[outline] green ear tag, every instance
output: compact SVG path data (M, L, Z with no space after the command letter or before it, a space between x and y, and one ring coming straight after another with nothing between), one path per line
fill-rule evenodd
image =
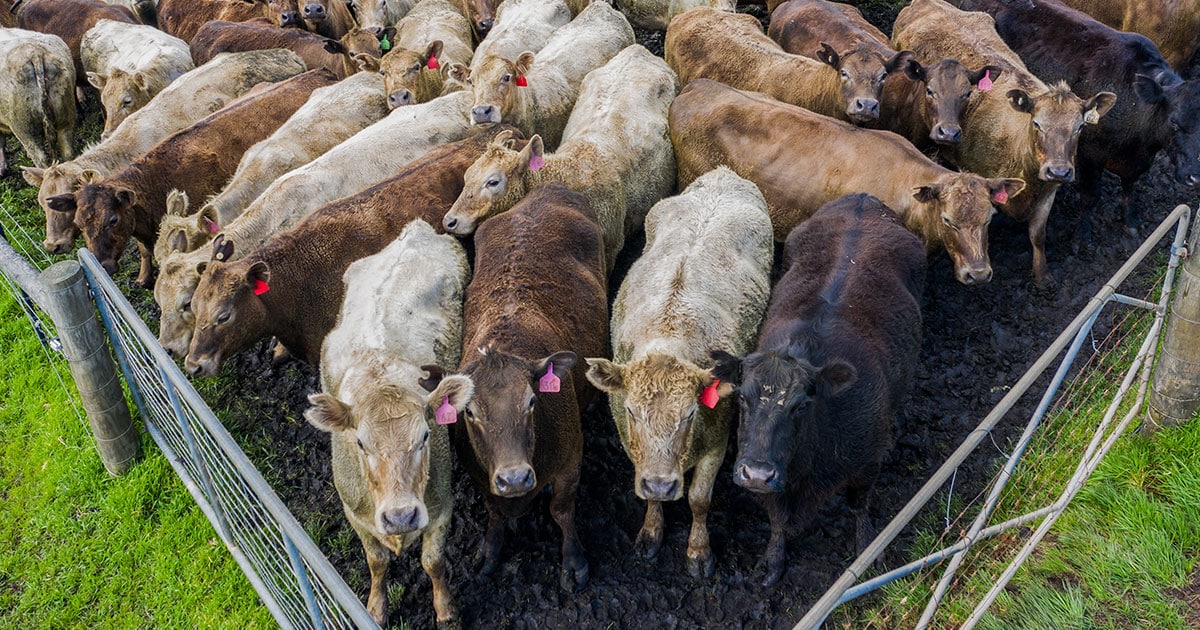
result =
M381 51L386 52L391 49L391 45L386 34L381 38L380 45Z

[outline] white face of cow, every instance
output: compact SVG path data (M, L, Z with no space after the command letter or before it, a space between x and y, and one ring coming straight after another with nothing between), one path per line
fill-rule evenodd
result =
M536 135L522 147L523 141L513 138L512 132L502 131L493 140L480 158L468 168L465 174L463 191L443 219L443 227L450 233L462 236L472 234L484 220L512 208L525 194L524 176L534 158L542 160L543 145L540 137Z

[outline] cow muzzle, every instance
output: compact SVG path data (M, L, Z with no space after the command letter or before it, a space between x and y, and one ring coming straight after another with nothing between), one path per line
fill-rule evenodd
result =
M769 493L780 492L784 489L783 479L775 466L761 462L751 462L739 461L735 467L734 480L736 484L751 491L761 493Z
M71 241L56 239L53 240L48 238L43 243L44 249L51 254L61 254L66 253L73 244L73 238Z
M933 142L943 145L956 145L960 143L962 138L962 131L960 125L937 124L931 131L930 138Z
M304 20L320 21L326 19L327 15L324 6L317 4L308 4L303 7Z
M471 113L472 124L478 124L497 123L501 122L500 109L492 105L477 105L472 108Z
M673 501L682 498L682 483L679 475L675 474L667 475L651 475L641 476L636 485L636 494L642 499L654 501Z
M299 27L302 21L299 12L293 11L285 11L280 14L280 27Z
M1042 181L1064 183L1068 183L1074 180L1074 168L1070 165L1051 165L1047 164L1042 166L1039 172L1039 177Z
M407 506L393 507L381 509L377 512L377 527L384 533L388 535L401 535L422 529L428 525L428 514L422 505L408 505Z
M481 20L477 22L476 27L478 32L481 40L490 31L494 23L494 20L489 18L490 19Z
M469 218L461 218L453 213L447 213L443 219L443 226L447 232L460 236L465 236L471 234L474 230L474 222Z
M388 96L388 104L390 109L395 109L407 105L413 104L414 100L414 96L411 90L405 89L392 91Z
M109 276L112 276L116 274L118 270L117 258L107 258L99 262L101 262L102 267Z
M878 100L871 98L855 98L848 109L847 114L854 122L867 122L877 120L879 115L879 104Z
M196 358L190 355L185 359L184 366L186 372L193 377L211 377L217 374L219 362L216 357L209 356Z
M982 267L971 267L961 266L956 269L956 277L959 282L968 286L974 286L986 284L991 280L993 272L990 265Z
M536 486L536 476L532 468L528 465L520 465L499 470L494 474L492 482L494 493L499 496L509 498L518 497L528 493Z

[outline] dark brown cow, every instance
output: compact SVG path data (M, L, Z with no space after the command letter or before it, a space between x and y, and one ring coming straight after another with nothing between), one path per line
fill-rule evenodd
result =
M481 155L497 128L467 139L432 150L391 177L355 195L326 204L291 229L271 239L249 255L228 263L237 244L220 236L213 244L214 259L201 265L203 272L191 302L196 324L185 368L193 376L215 376L223 359L250 346L259 339L275 335L292 354L314 366L319 365L322 340L336 322L344 290L342 274L352 262L380 251L413 219L420 218L436 226L461 191L465 170ZM261 280L270 290L256 295L255 283Z
M1024 0L967 0L962 8L986 11L994 16L997 32L1036 75L1047 81L1065 81L1084 99L1104 90L1117 94L1116 105L1095 124L1084 127L1078 150L1077 168L1084 214L1083 238L1090 233L1090 215L1099 200L1102 170L1116 174L1122 181L1121 211L1127 228L1135 234L1139 219L1129 200L1137 180L1149 170L1157 153L1165 148L1175 168L1175 181L1191 188L1200 185L1200 79L1185 81L1171 69L1151 41L1141 35L1117 31L1078 11L1052 2L1040 2L1036 7Z
M308 27L302 18L299 0L266 0L269 6L271 15L270 19L278 26L286 28L297 28L308 31Z
M575 529L574 514L582 451L580 413L594 393L578 356L602 356L606 353L608 327L605 267L601 229L585 198L556 183L535 190L508 212L489 220L476 231L474 278L468 287L464 312L463 359L458 371L474 382L474 395L452 435L461 463L485 499L489 520L483 547L482 575L489 575L498 565L505 519L525 514L543 488L551 487L550 512L563 534L560 585L565 591L586 586L589 568ZM545 380L557 380L554 387L543 387Z
M1182 72L1200 47L1200 0L1061 0L1064 4L1086 13L1101 22L1121 31L1137 33L1145 36L1154 42L1167 62L1176 70Z
M673 18L664 39L665 60L678 74L681 86L696 78L713 79L737 88L762 92L777 99L829 116L861 124L874 122L879 116L879 96L886 76L912 55L906 51L883 56L871 48L861 45L839 52L827 45L823 46L816 61L807 57L788 53L764 33L758 20L750 15L731 13L708 7L700 7L688 11Z
M988 225L995 212L992 205L1019 193L1025 185L1021 179L987 179L971 173L957 173L936 164L894 133L859 128L755 93L737 90L712 81L698 80L689 84L670 106L669 129L677 160L679 188L722 163L759 186L767 202L777 242L784 240L791 229L812 215L820 206L846 193L866 192L882 199L931 250L944 245L954 263L957 280L968 285L988 283L992 274L987 248Z
M166 32L189 42L206 22L215 20L230 21L245 21L261 17L271 19L273 14L266 0L159 0L158 11L159 27Z
M85 184L74 193L49 198L47 202L56 211L75 211L75 222L84 235L87 246L110 274L116 273L118 260L131 236L137 239L142 258L137 283L147 287L152 285L151 254L161 220L166 212L166 199L172 189L182 190L192 199L204 199L220 190L235 171L242 156L252 145L266 138L287 120L309 97L313 90L337 82L330 72L320 69L307 72L244 97L169 137L116 173L103 179L85 174Z
M111 5L98 0L26 0L17 7L17 24L18 28L56 35L65 41L70 51L75 68L77 86L89 85L85 69L82 62L80 48L83 35L101 19L106 19L133 24L140 24L135 15L124 7Z
M206 23L196 34L189 45L193 59L198 66L220 53L283 48L291 50L303 59L308 69L327 68L339 78L344 78L359 71L358 63L354 59L354 55L363 54L376 58L381 56L379 41L372 33L355 29L346 34L341 40L331 39L322 35L295 28L280 28L266 19L257 19L243 22L215 21Z
M961 141L960 116L972 90L986 74L993 81L1002 73L1001 67L990 65L973 72L954 59L944 59L925 67L909 54L899 65L898 71L888 73L881 92L879 124L870 126L891 130L905 137L918 146L927 146L933 143L951 145ZM884 34L864 19L855 6L824 0L787 0L773 11L768 33L785 51L819 60L825 43L837 50L849 50L861 46L871 49L882 59L888 59L897 54Z
M718 362L712 374L724 382L736 383L743 414L738 429L738 456L733 469L734 482L758 494L769 514L772 533L765 555L766 586L776 582L784 570L786 533L789 523L803 529L829 497L845 488L846 502L856 517L856 541L860 550L874 537L868 513L870 491L881 464L891 450L893 418L905 399L922 340L920 303L925 277L925 256L921 244L880 200L861 194L844 196L826 205L789 234L785 251L785 274L776 284L755 352L741 359L720 351L712 354Z
M299 4L301 16L308 30L332 39L340 39L358 26L345 0L301 0Z
M471 22L477 41L482 41L490 31L494 23L496 9L502 0L454 0L460 7L465 17Z

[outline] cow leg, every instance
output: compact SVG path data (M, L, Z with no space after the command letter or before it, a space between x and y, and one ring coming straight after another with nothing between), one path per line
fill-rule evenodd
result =
M1138 230L1141 220L1138 210L1131 204L1131 200L1136 182L1136 179L1122 179L1121 206L1123 220L1126 232L1135 240L1139 237Z
M482 550L483 560L479 573L482 578L491 575L497 567L504 536L504 517L499 508L495 506L489 501L485 501L489 519Z
M578 538L575 522L575 506L578 481L578 467L574 467L575 472L564 479L555 480L553 493L550 500L550 513L561 530L563 538L562 547L563 562L560 577L560 587L566 591L578 590L587 586L589 575L588 563Z
M856 480L847 487L845 494L847 504L855 518L856 551L860 553L867 547L877 534L870 520L869 513L869 494L874 482L875 474L871 474L866 480Z
M449 511L445 511L441 516L430 524L422 535L421 563L432 584L436 619L439 624L457 621L458 613L448 583L446 564L444 554L445 543L448 535L449 520Z
M362 543L367 560L371 581L367 605L368 612L371 616L381 627L385 627L387 622L387 573L392 554L372 533L362 531L355 527Z
M713 450L703 456L696 464L688 497L693 519L687 554L687 565L689 572L695 579L712 577L715 565L715 558L711 549L707 526L707 517L710 507L712 490L719 467L724 455L723 442L722 448Z
M8 166L6 157L5 152L4 142L4 138L0 136L0 176L6 174Z
M139 240L137 243L140 255L140 262L139 273L136 279L136 283L143 288L152 289L154 285L154 277L152 261L152 250Z
M1042 289L1051 287L1054 281L1046 260L1045 247L1045 230L1050 210L1059 187L1055 184L1034 201L1034 207L1028 229L1029 237L1032 245L1033 271L1036 286Z
M663 518L661 502L648 500L643 526L639 532L634 546L641 556L647 559L653 559L660 550L663 537Z
M1092 218L1099 202L1102 182L1102 169L1086 165L1081 162L1078 166L1080 202L1080 216L1076 239L1072 243L1073 252L1077 253L1081 244L1090 243L1092 236Z
M771 526L771 535L762 562L766 568L766 575L762 583L765 587L773 586L779 580L783 573L786 561L786 532L788 524L788 516L786 498L782 493L769 493L761 496L769 517Z

